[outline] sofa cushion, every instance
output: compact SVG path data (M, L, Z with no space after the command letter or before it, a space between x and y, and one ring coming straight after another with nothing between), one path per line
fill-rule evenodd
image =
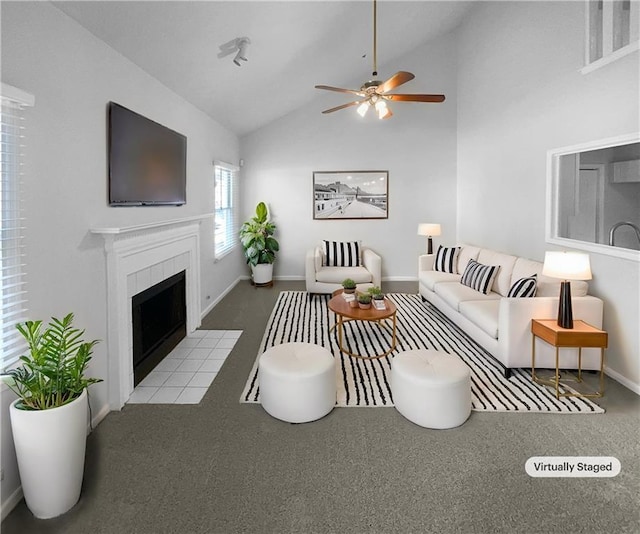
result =
M540 282L543 264L539 262L523 258L517 258L513 268L511 280L511 285L513 285L517 280L537 275L538 282Z
M457 273L461 274L463 273L470 259L477 260L478 255L481 249L478 247L463 245L460 250L458 257Z
M460 249L460 247L444 247L440 245L437 250L434 262L434 270L437 271L455 274L457 270L457 260Z
M357 283L364 283L373 281L371 274L365 267L327 267L325 266L316 272L316 282L334 283L341 284L344 279L349 278L353 279Z
M358 241L348 242L341 242L324 240L323 243L324 256L325 260L324 265L331 267L356 267L360 265L360 245Z
M454 274L435 271L419 271L419 282L421 283L430 290L433 291L435 284L442 282L459 282L461 277L459 274Z
M494 339L498 339L498 322L500 303L500 299L476 301L466 301L460 303L460 313Z
M482 293L487 294L490 290L499 268L499 266L484 265L474 260L469 260L461 279L462 284Z
M543 263L523 258L517 258L512 273L512 284L521 278L528 277L537 273L537 288L535 296L542 297L559 297L560 287L561 280L542 275L542 271ZM572 281L571 286L572 297L586 296L588 292L588 283L585 281Z
M324 263L323 256L322 247L316 247L315 249L314 260L315 272L319 271L322 267Z
M478 255L477 262L487 265L494 265L501 266L494 281L493 290L503 296L506 296L512 284L511 280L513 268L517 257L501 253L486 249L481 249ZM532 273L527 273L527 276Z
M512 298L523 298L534 297L536 293L537 285L537 275L535 274L529 277L522 278L514 282L508 293L507 297Z
M462 302L476 300L498 300L502 297L495 292L491 292L485 295L458 282L441 282L434 285L434 292L439 296L451 307L455 310L459 311L459 304Z
M551 277L541 276L537 286L536 297L555 297L559 298L560 290L561 280L552 278ZM588 283L585 281L579 281L571 280L571 293L572 297L579 297L586 296L588 292Z

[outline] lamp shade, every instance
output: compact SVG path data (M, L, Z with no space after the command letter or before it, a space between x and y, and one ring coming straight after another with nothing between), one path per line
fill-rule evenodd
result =
M542 274L546 276L567 280L590 280L592 277L590 266L589 254L577 252L553 251L546 251Z
M424 236L441 236L441 225L432 223L419 223L417 234Z

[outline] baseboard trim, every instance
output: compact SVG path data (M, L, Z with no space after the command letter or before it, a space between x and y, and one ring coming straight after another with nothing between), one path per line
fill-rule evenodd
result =
M105 404L97 413L91 420L91 427L87 430L95 429L105 417L109 414L111 410L109 405Z
M221 294L204 309L201 313L201 320L228 294L241 280L249 278L245 276L239 276L236 280L231 283Z
M296 275L283 275L279 276L274 276L274 280L289 281L304 281L305 277L304 276Z
M21 486L18 486L16 490L2 503L1 517L0 521L4 521L4 520L10 513L19 503L23 498L23 491Z
M605 366L605 374L621 384L633 392L637 395L640 395L640 385L633 382L621 374L615 371L610 368Z

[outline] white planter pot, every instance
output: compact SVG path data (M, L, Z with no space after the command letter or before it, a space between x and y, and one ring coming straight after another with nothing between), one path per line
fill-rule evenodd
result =
M61 515L73 507L79 499L83 476L85 456L87 420L87 393L85 389L79 398L66 405L46 410L29 411L16 408L17 399L10 406L10 416L22 487L27 506L36 518L47 519Z
M253 280L254 284L259 285L271 283L273 276L273 264L259 264L252 267L252 272Z

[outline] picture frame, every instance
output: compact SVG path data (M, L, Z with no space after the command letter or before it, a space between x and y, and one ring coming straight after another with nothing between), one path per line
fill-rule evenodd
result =
M313 171L313 220L380 219L388 219L389 174L387 170L363 170L359 171Z

